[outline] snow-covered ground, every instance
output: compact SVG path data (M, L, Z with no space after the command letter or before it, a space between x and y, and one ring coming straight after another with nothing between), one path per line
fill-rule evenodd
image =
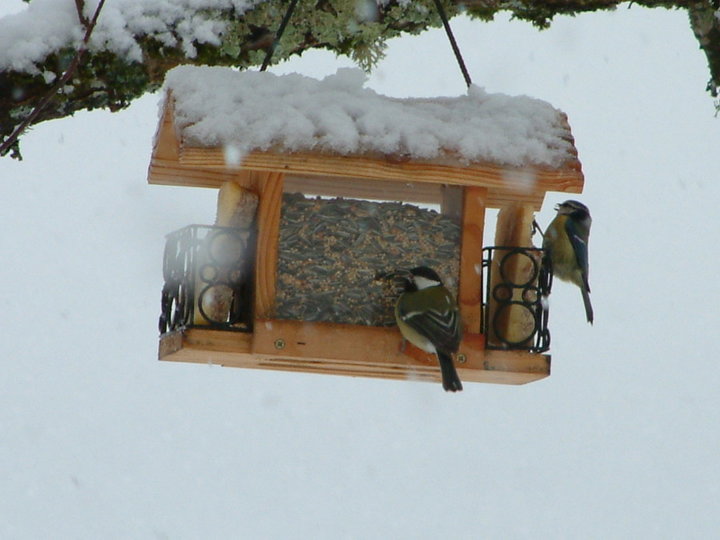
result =
M0 159L0 203L3 234L0 406L0 537L18 539L53 538L709 538L719 529L720 483L720 377L715 356L719 294L712 233L718 227L720 122L704 89L708 67L683 13L635 8L558 20L546 33L503 17L488 26L457 19L452 23L476 84L493 93L533 95L568 113L586 176L585 202L593 214L590 281L597 322L586 324L578 290L557 282L551 301L553 376L524 387L467 384L461 395L446 395L439 385L241 370L156 361L163 235L187 224L213 221L215 191L149 186L145 182L160 95L147 96L119 115L98 111L35 127L23 140L24 162ZM400 97L461 96L467 92L442 31L391 42L388 56L367 84L378 93ZM350 63L321 51L270 70L322 78ZM547 225L563 195L549 197L537 220ZM25 4L3 2L0 14Z

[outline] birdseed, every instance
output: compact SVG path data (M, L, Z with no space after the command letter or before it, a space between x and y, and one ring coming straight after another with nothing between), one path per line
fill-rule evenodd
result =
M298 193L285 193L281 213L277 279L276 317L282 319L329 322L375 326L395 325L393 311L397 294L391 281L374 279L378 273L424 265L436 270L453 293L457 294L459 267L460 226L458 222L433 210L397 202L377 202L339 198L332 199L308 198Z

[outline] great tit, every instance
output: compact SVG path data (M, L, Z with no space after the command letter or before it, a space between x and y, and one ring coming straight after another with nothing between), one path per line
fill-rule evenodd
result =
M589 234L592 221L588 208L583 204L574 200L568 200L555 206L557 214L544 233L543 248L546 252L552 268L553 275L560 279L574 283L580 288L582 295L588 323L593 323L593 311L589 296L590 290L588 282L589 265L588 260L588 246Z
M453 363L452 354L457 352L461 339L461 329L459 309L449 290L443 286L442 280L434 270L421 265L408 271L395 272L387 275L400 280L403 288L395 307L395 316L397 324L404 338L417 347L427 352L436 354L441 368L442 382L444 390L454 392L462 390L462 384Z

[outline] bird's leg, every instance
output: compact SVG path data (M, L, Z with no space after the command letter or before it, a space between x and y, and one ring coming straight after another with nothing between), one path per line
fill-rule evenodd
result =
M542 237L544 238L544 233L535 219L533 219L532 225L533 229L531 234L533 235L537 232L539 232Z

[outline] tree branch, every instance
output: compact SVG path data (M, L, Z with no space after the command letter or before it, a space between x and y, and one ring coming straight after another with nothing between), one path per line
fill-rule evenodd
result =
M82 13L82 8L84 4L84 0L76 0L76 4L81 22L85 27L86 31L82 41L74 57L64 73L55 83L35 107L31 113L17 126L7 139L0 144L0 156L4 156L12 148L17 153L16 157L20 158L17 143L19 136L33 123L48 104L70 79L76 71L87 48L91 34L95 27L97 20L106 0L100 0L92 18L89 23Z
M95 25L84 13L88 6L87 0L74 0L78 15L87 33L79 50L74 42L61 43L31 66L16 70L8 67L0 71L0 144L3 152L19 158L19 135L29 126L48 120L70 116L76 111L103 108L115 111L125 108L135 99L160 87L167 71L180 64L201 64L233 67L243 69L260 65L287 8L287 0L271 0L254 3L252 7L233 7L243 3L219 2L217 8L201 8L189 6L180 14L158 22L159 28L132 36L134 49L140 52L142 60L133 60L106 47L88 49L89 29ZM295 14L275 52L275 61L283 60L312 48L328 49L338 54L349 55L365 68L370 68L381 56L386 40L402 35L414 34L443 25L431 0L415 0L411 2L388 0L378 4L373 17L359 17L355 0L298 2ZM616 9L621 0L441 0L450 19L462 10L480 25L500 12L510 12L514 18L528 21L541 28L547 27L554 16ZM720 92L720 20L715 16L720 0L634 0L633 4L650 8L683 9L689 11L691 24L710 66L710 93ZM188 32L180 29L191 21L224 27L216 42L186 37ZM47 81L43 74L58 72L58 65L69 67L59 80ZM148 17L156 16L149 6ZM4 21L0 18L0 33Z
M707 57L710 76L707 89L713 97L717 98L720 92L720 20L716 14L720 8L717 2L706 0L693 3L688 9L691 27L700 45Z
M84 0L75 0L76 8L79 20L86 29L90 26L90 22L84 14Z

